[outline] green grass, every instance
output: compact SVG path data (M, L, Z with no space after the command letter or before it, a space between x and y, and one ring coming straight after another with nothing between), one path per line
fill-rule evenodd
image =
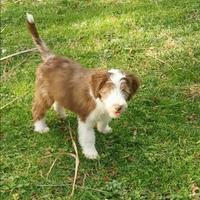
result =
M56 53L75 59L84 66L90 68L96 67L107 68L115 67L136 73L140 78L142 83L140 89L135 97L129 104L129 108L121 118L112 122L113 133L105 136L97 133L97 148L101 156L99 161L91 161L84 158L79 147L80 163L77 182L77 187L73 198L86 200L109 199L139 200L196 199L200 198L200 131L200 4L198 0L141 0L119 1L111 0L81 1L77 0L37 1L26 0L14 1L3 1L1 17L2 57L26 49L34 47L25 25L25 11L33 14L37 23L40 34L51 49ZM40 61L39 55L35 53L30 53L17 56L1 62L1 172L1 199L64 199L70 194L74 175L74 159L63 155L57 160L49 176L47 174L52 163L61 152L73 152L73 149L67 127L70 123L75 135L77 124L75 115L70 113L68 118L64 122L60 121L52 111L48 112L47 121L52 131L46 134L37 134L33 132L31 117L31 105L34 83L34 73L37 65ZM10 102L7 106L2 107Z

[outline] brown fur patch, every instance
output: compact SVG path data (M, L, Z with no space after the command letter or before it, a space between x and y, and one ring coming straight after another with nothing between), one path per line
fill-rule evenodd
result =
M125 73L125 78L122 78L126 81L125 82L121 84L121 88L123 92L124 90L125 95L127 95L127 100L130 100L131 98L136 92L139 87L140 83L138 78L134 75L133 74Z
M91 88L95 98L101 98L101 92L103 87L108 80L109 78L109 73L106 71L97 71L92 75L90 85L91 83Z
M43 118L45 111L51 106L54 101L56 101L62 106L76 113L80 118L80 119L84 121L92 110L95 108L96 104L94 100L90 94L89 81L91 77L92 73L91 71L80 67L80 65L71 61L67 59L54 56L56 57L51 58L46 62L40 65L37 70L36 77L36 86L35 97L33 107L33 120L37 120Z
M113 88L114 90L114 84L111 80L107 80L99 91L100 97L100 98L104 98L107 97L107 96L110 92Z

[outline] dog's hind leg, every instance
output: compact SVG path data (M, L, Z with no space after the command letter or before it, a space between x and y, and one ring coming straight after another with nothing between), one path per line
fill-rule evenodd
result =
M53 105L53 108L57 114L58 114L60 118L65 119L67 115L66 114L64 107L62 107L56 100Z
M46 124L45 121L44 117L46 112L51 106L53 103L53 101L47 94L44 90L36 90L34 99L32 109L32 115L34 123L34 131L42 133L48 132L49 130L49 129Z

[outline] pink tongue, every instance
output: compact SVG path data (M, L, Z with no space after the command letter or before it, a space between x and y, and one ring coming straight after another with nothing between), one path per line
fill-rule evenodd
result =
M116 117L117 116L120 116L120 112L115 112Z

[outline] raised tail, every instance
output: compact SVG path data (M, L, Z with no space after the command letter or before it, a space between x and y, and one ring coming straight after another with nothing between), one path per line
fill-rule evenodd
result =
M41 55L43 61L46 61L48 59L53 55L47 47L43 41L40 37L38 33L37 28L36 28L33 16L30 14L26 13L27 19L27 25L29 32L30 32L34 43L38 49Z

